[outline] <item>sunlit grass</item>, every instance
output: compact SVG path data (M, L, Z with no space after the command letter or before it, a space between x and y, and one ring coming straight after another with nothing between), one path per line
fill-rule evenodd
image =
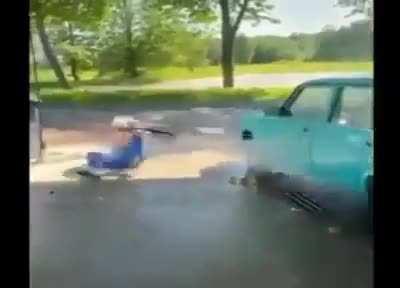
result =
M373 66L372 62L313 62L291 61L280 61L267 64L235 65L235 75L273 73L296 73L327 72L372 72ZM203 67L198 67L191 71L184 67L168 67L148 70L150 74L155 78L163 80L176 80L191 79L221 76L221 70L220 66L207 66Z
M106 84L111 85L117 85L121 83L126 84L138 85L163 81L193 79L211 77L221 77L221 70L220 66L208 66L198 67L191 70L185 67L176 67L170 66L159 68L149 68L139 77L131 79L126 79L120 71L114 72L98 77L98 72L94 70L82 71L80 73L81 81L74 85L102 85ZM314 62L292 61L280 61L267 64L235 65L235 75L273 73L293 73L332 72L373 72L373 62ZM52 70L48 69L39 69L38 73L39 78L39 82L57 82ZM72 78L68 75L68 79L73 83Z
M292 90L292 87L273 87L275 88L262 89L258 88L242 89L230 88L232 89L215 88L200 90L145 90L125 90L110 92L90 92L82 89L76 88L68 90L62 89L42 89L41 93L41 97L44 103L73 104L86 105L109 104L139 104L148 103L152 104L169 103L199 103L203 104L222 103L253 102L266 101L273 99L286 98Z
M51 82L56 81L56 78L52 69L50 68L41 68L39 69L38 70L38 80L41 82ZM82 81L83 80L89 80L93 79L97 77L98 73L96 70L82 70L84 71L80 71L79 75ZM64 69L65 74L68 80L72 82L73 78L71 77L66 69ZM33 81L33 79L30 80Z

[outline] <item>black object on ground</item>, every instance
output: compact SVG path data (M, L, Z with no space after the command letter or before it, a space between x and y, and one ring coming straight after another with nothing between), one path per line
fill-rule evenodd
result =
M171 136L174 136L174 134L168 131L161 130L153 128L142 128L137 127L133 128L120 128L117 130L121 131L125 131L130 132L134 130L142 130L147 131L154 134L163 134Z
M101 177L92 174L86 170L78 170L76 173L81 176L96 178L97 179Z
M144 130L148 131L152 133L159 134L165 134L170 136L174 136L175 135L170 132L156 129L150 128L145 128Z
M315 201L311 199L303 193L299 192L289 192L291 193L287 193L288 198L295 203L310 212L315 213L320 213L324 210Z

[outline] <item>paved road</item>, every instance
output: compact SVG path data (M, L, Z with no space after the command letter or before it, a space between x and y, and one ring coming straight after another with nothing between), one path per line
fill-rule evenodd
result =
M322 218L294 209L288 201L269 192L259 195L251 193L241 186L228 183L229 177L242 175L245 168L242 149L237 136L237 120L243 111L238 109L197 109L182 111L136 112L135 116L144 122L168 126L177 134L176 138L149 138L148 160L138 169L135 180L106 180L98 182L76 177L70 170L81 162L86 149L98 146L115 111L46 110L43 115L49 128L45 130L49 148L45 162L31 170L31 267L32 287L97 287L277 287L363 287L372 287L372 252L370 240L355 224L337 233L329 233L328 227L337 223L335 218ZM202 134L198 127L223 128L223 134Z
M264 87L283 86L293 86L305 81L318 78L333 77L341 76L346 77L371 75L367 73L333 72L321 72L319 73L281 73L259 74L253 74L239 75L235 77L235 87L240 88ZM115 86L111 85L99 86L82 86L82 88L91 91L100 91L104 92L109 91L124 90L147 89L203 89L208 88L221 87L222 81L221 77L211 77L209 78L196 79L188 80L168 81L155 84L150 84L138 86L126 85L121 85Z

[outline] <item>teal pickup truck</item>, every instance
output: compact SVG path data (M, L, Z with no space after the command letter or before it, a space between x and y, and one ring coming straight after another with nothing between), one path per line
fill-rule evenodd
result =
M327 185L347 190L358 195L368 196L368 202L372 210L373 156L373 78L336 78L312 80L304 83L295 88L291 95L278 107L274 110L248 113L241 118L241 133L246 149L250 174L248 176L249 180L257 181L255 175L266 172L303 178L309 183Z

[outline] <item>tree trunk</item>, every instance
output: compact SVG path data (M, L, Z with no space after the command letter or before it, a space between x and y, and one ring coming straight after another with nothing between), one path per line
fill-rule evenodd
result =
M32 74L34 79L35 85L38 85L39 79L38 80L37 67L36 57L33 40L33 34L31 29L30 32L30 46L31 44L30 50L31 48L32 65L31 64L30 62L30 66L32 66L32 72Z
M67 89L71 88L67 80L61 67L55 54L54 53L49 41L48 36L45 29L44 22L44 17L37 15L36 19L36 23L40 40L42 44L44 52L59 82L62 87Z
M235 31L231 25L230 21L231 21L229 13L229 5L228 0L220 0L220 4L222 17L222 51L221 62L223 78L223 87L225 88L234 87L233 69L234 71L233 62L233 47L234 43Z
M75 82L80 80L78 73L78 64L76 59L72 56L69 62L71 74ZM72 24L69 21L68 24L68 34L71 46L74 46L75 44L75 39L74 37Z
M135 77L139 74L137 70L135 55L134 53L135 53L133 48L127 46L125 51L126 51L125 59L125 63L124 70L125 74L131 77Z
M135 77L139 75L138 74L135 58L134 50L132 47L132 17L133 17L130 5L126 0L123 0L123 4L125 11L125 34L126 38L125 57L125 61L124 70L125 74L131 77Z
M70 68L71 74L75 82L79 81L80 79L79 75L78 74L78 67L77 62L75 58L71 58L70 61Z
M229 34L227 35L223 33L222 38L222 61L221 61L223 76L223 87L225 88L234 87L234 80L233 75L234 77L233 55L233 36Z

